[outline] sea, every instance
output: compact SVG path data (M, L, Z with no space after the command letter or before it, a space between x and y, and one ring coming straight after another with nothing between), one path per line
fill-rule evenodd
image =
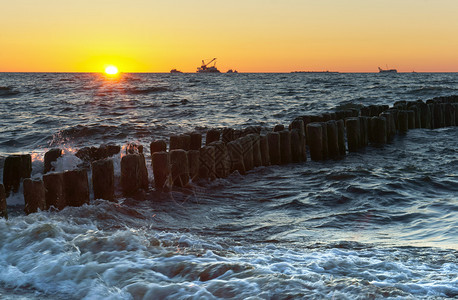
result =
M0 299L371 299L458 299L458 126L437 129L412 129L381 147L369 146L338 160L314 161L256 168L244 175L234 173L223 179L197 181L188 188L160 193L151 188L140 197L126 198L118 194L116 203L94 198L82 207L68 207L60 211L53 209L25 215L22 190L7 199L9 219L0 219ZM0 73L0 175L5 157L15 153L31 153L33 160L32 178L40 178L43 170L43 154L55 146L64 149L64 154L56 163L56 169L62 171L76 168L81 161L75 156L76 149L108 143L123 145L130 142L145 145L146 164L150 165L149 142L193 130L204 133L209 129L228 127L240 129L253 125L271 128L278 124L288 125L296 116L329 112L356 105L391 104L401 100L422 100L458 94L458 73L408 73L388 74L366 73L200 74L126 73L114 78L94 73ZM114 158L116 179L120 176L120 154ZM149 178L154 180L149 166Z

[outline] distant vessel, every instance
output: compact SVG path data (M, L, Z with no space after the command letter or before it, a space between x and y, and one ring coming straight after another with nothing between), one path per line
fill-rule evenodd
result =
M216 58L214 58L211 60L207 63L206 64L204 60L202 60L202 64L201 66L197 68L197 73L220 73L220 72L216 67ZM208 66L213 62L215 63L211 66Z
M230 69L226 72L229 73L239 73L237 72L239 71Z
M176 69L173 69L169 72L172 73L182 73L182 72Z
M397 70L395 69L387 69L389 68L385 69L381 69L380 67L378 67L379 71L379 73L397 73Z

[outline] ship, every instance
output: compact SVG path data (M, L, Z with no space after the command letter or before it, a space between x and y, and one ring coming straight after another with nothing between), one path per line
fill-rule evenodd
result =
M202 64L201 66L197 68L197 73L220 73L220 72L216 67L216 58L214 58L211 60L207 63L206 64L204 60L202 60ZM213 62L214 62L212 66L208 66Z
M182 73L182 72L176 69L173 69L169 72L172 73Z
M395 69L390 69L386 68L388 69L383 69L379 67L378 66L379 72L380 73L397 73L397 70Z
M239 71L230 69L226 72L229 73L239 73L237 72Z

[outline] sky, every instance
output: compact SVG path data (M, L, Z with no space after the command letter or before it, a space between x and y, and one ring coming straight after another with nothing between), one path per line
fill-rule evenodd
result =
M186 72L195 72L202 59L217 58L217 67L222 71L236 69L241 72L280 72L305 71L378 72L377 66L395 68L401 72L458 72L458 0L224 0L13 0L0 0L0 72L101 72L109 64L115 65L123 72L168 72L174 68Z

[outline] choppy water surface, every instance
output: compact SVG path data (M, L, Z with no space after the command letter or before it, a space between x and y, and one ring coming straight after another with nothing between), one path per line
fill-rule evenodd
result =
M222 298L245 299L381 299L458 298L458 128L454 127L432 130L414 129L381 148L369 147L358 153L353 153L338 161L316 162L257 168L244 177L237 174L211 182L198 182L193 189L160 194L151 189L142 199L120 198L119 204L97 199L82 207L24 215L22 195L18 194L8 198L9 220L0 220L0 299L213 299ZM398 100L418 100L458 93L458 74L400 74L387 76L379 74L231 74L208 75L198 74L125 74L118 80L109 80L97 74L0 74L0 154L36 151L33 175L40 176L42 165L40 157L49 147L64 146L69 150L58 166L63 170L77 163L70 149L110 142L138 141L146 145L153 139L192 130L204 131L210 127L288 124L297 115L331 110L347 104L391 104ZM119 156L116 171L119 175Z

